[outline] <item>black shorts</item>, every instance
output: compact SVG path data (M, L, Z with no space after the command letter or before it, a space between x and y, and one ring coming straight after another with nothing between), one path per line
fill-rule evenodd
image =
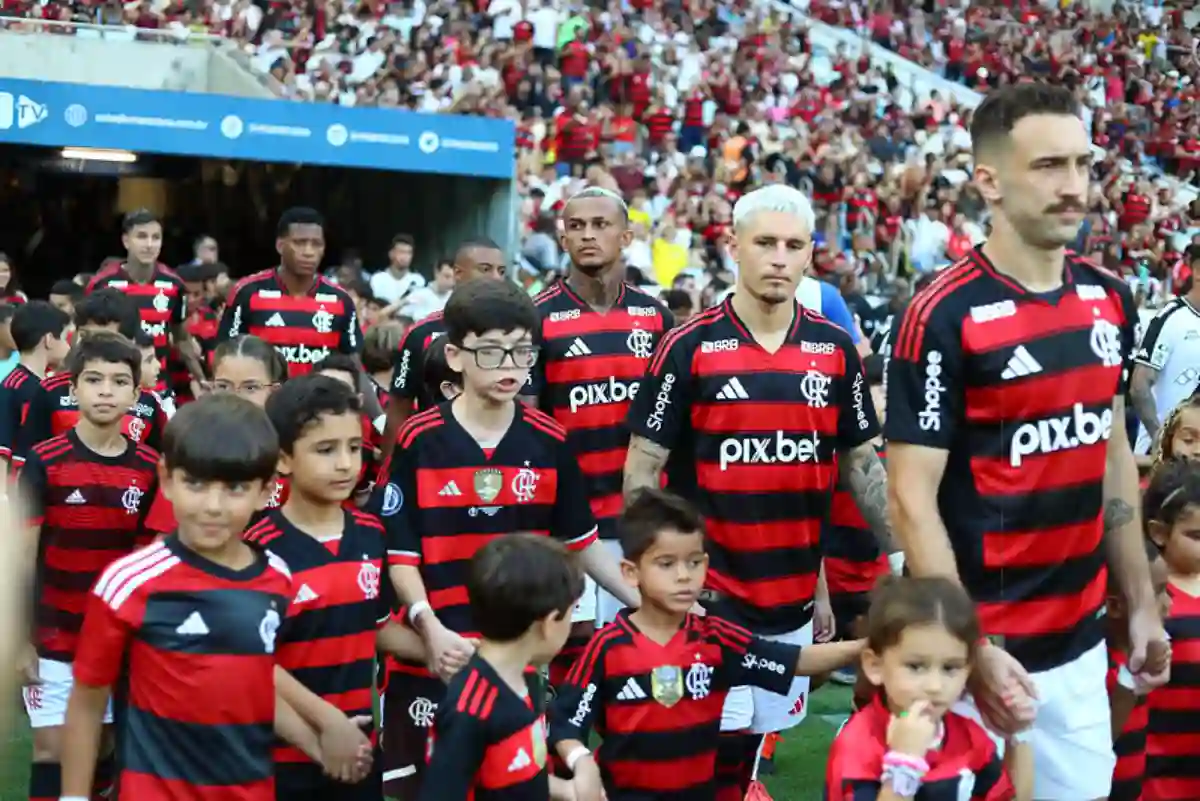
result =
M427 760L428 736L435 712L446 691L446 685L435 676L392 670L389 674L382 702L381 771L384 793L388 798L407 799L415 798L421 782ZM423 670L419 668L407 668L411 671Z
M375 765L371 773L361 782L354 784L345 784L325 776L320 766L313 763L278 763L275 770L276 801L383 801L383 790L381 772L379 765L380 755L376 753Z

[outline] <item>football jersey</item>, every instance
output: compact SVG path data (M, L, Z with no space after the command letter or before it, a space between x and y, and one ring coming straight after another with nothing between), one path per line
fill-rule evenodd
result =
M19 466L24 460L24 456L13 454L17 444L17 435L25 421L30 401L37 392L41 379L24 365L19 362L0 384L0 458L11 460L13 464Z
M424 382L424 365L427 351L434 341L446 333L441 310L410 326L393 357L393 376L391 388L391 398L412 401L415 409L426 409L441 402L443 398L430 396Z
M177 273L162 264L156 264L149 280L142 282L134 280L127 271L123 262L113 262L99 271L90 281L86 290L88 294L104 288L116 289L136 304L143 331L153 338L156 352L165 377L170 353L170 331L174 326L183 324L187 316L187 287Z
M1183 296L1172 299L1150 322L1134 357L1134 363L1150 368L1157 374L1152 389L1158 420L1160 425L1172 410L1200 388L1200 312ZM1140 424L1134 452L1145 455L1149 453L1153 443L1144 425Z

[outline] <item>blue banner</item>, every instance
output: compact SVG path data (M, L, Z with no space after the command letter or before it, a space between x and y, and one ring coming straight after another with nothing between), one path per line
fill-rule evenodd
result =
M118 149L136 152L431 173L485 178L512 179L515 163L515 132L512 122L476 117L426 114L404 110L344 108L329 104L252 99L197 93L156 91L76 84L0 79L0 142L40 146Z

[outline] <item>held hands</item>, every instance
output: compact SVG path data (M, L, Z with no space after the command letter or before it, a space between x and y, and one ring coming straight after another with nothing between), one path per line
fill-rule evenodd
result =
M373 724L372 716L359 716L350 718L340 714L331 718L318 734L321 762L327 776L345 783L356 783L363 780L371 771L373 754L372 744L363 730Z
M606 795L602 783L599 768L592 755L587 755L577 760L574 768L571 783L576 801L606 801Z
M1158 611L1152 607L1145 607L1134 610L1129 617L1130 644L1129 671L1134 674L1136 682L1147 692L1151 689L1165 685L1170 678L1171 650L1170 643Z
M464 667L474 653L477 643L466 639L445 627L438 621L430 626L426 639L430 657L429 669L447 683L456 673Z
M1003 649L993 644L989 643L979 647L975 666L968 686L987 725L1005 737L1031 726L1036 712L1037 688L1022 665Z
M925 701L916 701L910 709L897 716L892 716L889 722L886 735L887 749L923 760L932 747L938 731L938 721L934 718L930 704Z
M815 601L813 619L814 642L819 643L831 642L836 634L836 624L830 601L827 597L822 599L819 594Z

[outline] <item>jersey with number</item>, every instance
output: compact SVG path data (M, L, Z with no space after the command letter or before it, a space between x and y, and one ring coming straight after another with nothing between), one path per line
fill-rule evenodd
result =
M1150 322L1134 357L1134 363L1151 369L1157 374L1153 384L1153 396L1160 425L1178 404L1200 389L1200 311L1184 297L1175 297ZM1153 443L1144 426L1140 425L1135 449L1138 454L1148 454Z
M277 269L268 269L243 279L232 289L221 319L217 339L222 341L244 334L254 335L274 345L288 365L289 377L306 374L332 352L356 354L362 350L362 336L355 305L346 291L321 276L316 277L309 291L302 295L292 295L279 280Z
M177 273L164 265L156 264L149 280L142 282L133 279L122 262L114 262L99 271L89 282L86 290L88 294L101 289L110 288L117 290L130 299L137 306L141 326L144 332L153 338L163 375L167 375L168 359L170 352L170 332L173 327L182 325L187 317L187 292L186 285Z
M888 367L886 437L891 450L900 442L948 452L938 500L964 585L975 599L985 633L1003 637L1005 646L1030 670L1046 670L1068 662L1101 643L1106 581L1102 510L1108 443L1113 425L1113 400L1124 395L1137 312L1127 285L1074 253L1067 256L1060 290L1034 294L997 270L978 249L942 273L912 299L895 331Z

